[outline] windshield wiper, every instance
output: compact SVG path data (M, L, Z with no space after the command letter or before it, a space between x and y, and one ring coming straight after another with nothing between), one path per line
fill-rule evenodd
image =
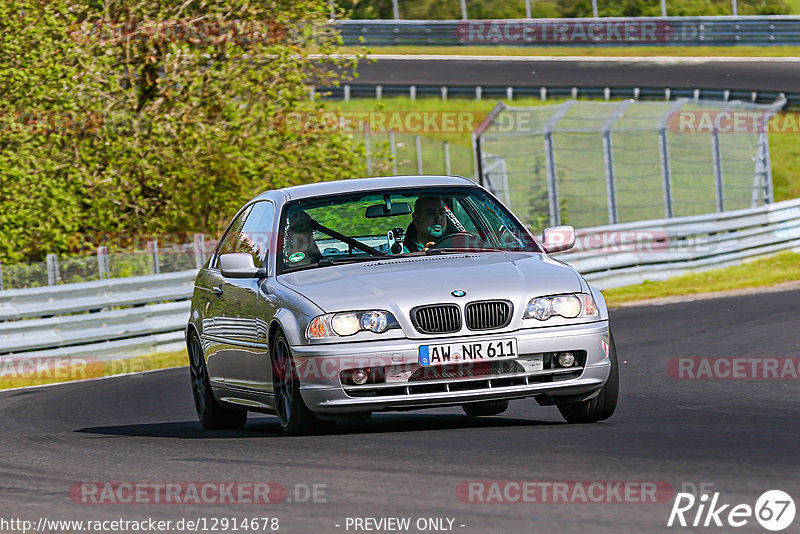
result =
M399 256L382 255L378 256L346 256L339 258L324 258L318 262L308 264L301 266L288 266L284 268L283 273L295 272L323 267L353 263L366 262L397 258Z
M396 256L384 255L372 255L368 256L347 256L340 258L325 258L319 261L316 265L321 267L330 266L338 264L352 263L374 261L394 258Z
M428 255L443 254L452 254L476 252L481 252L494 251L505 252L504 249L489 247L472 247L468 248L450 247L443 248L435 248L429 249L424 253Z

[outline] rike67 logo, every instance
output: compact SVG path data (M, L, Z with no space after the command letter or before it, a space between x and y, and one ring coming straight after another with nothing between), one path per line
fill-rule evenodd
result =
M684 527L729 527L738 528L752 523L753 519L765 529L776 532L784 530L792 524L795 518L796 509L794 501L786 492L779 490L771 490L764 493L756 500L755 505L722 503L720 499L720 493L716 492L711 495L705 493L697 497L691 493L677 493L667 525L669 527L677 526Z

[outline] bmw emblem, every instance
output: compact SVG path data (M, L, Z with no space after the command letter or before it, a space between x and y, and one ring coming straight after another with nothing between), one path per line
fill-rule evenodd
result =
M458 290L453 290L451 293L452 296L457 297L463 297L467 294L466 293L464 290L456 289Z

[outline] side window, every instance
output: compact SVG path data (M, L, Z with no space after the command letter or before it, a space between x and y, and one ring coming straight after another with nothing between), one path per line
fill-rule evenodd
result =
M269 245L275 211L274 205L266 200L253 205L245 221L240 235L236 242L234 252L241 253L250 253L253 257L254 265L258 268L263 267L265 263Z
M217 258L215 258L213 267L216 267L218 263L218 256L223 254L232 253L235 251L235 245L244 224L245 220L249 214L252 208L252 205L242 212L231 224L226 234L222 239L217 252Z

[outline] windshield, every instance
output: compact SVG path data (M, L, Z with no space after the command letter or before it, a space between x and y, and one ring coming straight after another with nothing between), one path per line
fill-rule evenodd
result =
M284 211L281 227L282 254L279 262L282 272L304 268L325 266L340 263L367 261L407 255L454 253L476 251L519 251L540 252L539 248L521 224L500 204L481 189L472 187L446 188L424 188L378 191L306 199L290 203Z

